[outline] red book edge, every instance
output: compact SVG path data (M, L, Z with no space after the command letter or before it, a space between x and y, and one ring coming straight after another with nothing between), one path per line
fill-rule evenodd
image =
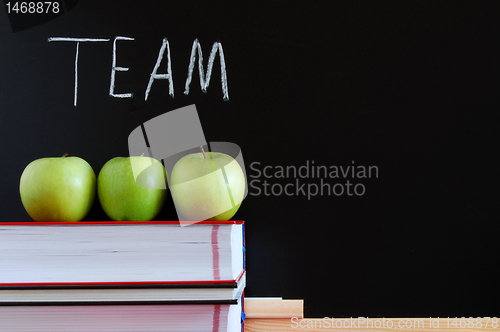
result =
M90 289L93 286L114 286L112 287L121 286L135 286L164 285L187 285L194 284L198 285L203 284L233 284L239 282L244 275L247 270L242 270L242 271L235 280L212 280L184 281L148 281L126 282L72 282L64 283L66 282L48 283L0 283L0 287L11 287L22 286L26 287L49 286L89 286Z

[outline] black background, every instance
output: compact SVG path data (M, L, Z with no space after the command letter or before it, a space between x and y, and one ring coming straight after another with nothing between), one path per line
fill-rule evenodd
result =
M379 178L350 180L354 183L363 183L367 192L362 196L282 196L248 195L235 217L247 222L248 296L276 296L305 299L305 317L427 317L496 316L500 310L499 296L498 139L497 135L500 79L500 1L253 1L244 5L234 1L81 1L70 12L37 27L13 33L4 9L0 10L0 68L1 198L0 221L29 221L18 194L19 178L25 166L34 159L67 153L85 158L97 172L111 157L128 155L127 136L138 125L159 114L195 103L208 141L231 141L241 146L248 176L256 175L248 166L257 161L263 166L303 166L307 161L326 166L377 165ZM183 94L193 39L199 38L206 61L213 42L220 41L224 48L230 100L223 102L218 58L207 94L201 92L195 71L189 96ZM170 42L175 98L169 97L167 81L155 81L147 103L143 97L164 36ZM113 43L115 36L133 37L135 41L118 42L117 65L131 69L116 76L116 93L135 92L133 100L108 97ZM108 43L84 43L80 45L78 106L73 106L75 42L46 42L49 37L110 38ZM173 203L169 202L157 219L177 219ZM87 220L108 220L97 203ZM292 182L296 179L267 179L271 184ZM329 184L345 183L345 179L328 179ZM301 179L302 183L318 183L317 179Z

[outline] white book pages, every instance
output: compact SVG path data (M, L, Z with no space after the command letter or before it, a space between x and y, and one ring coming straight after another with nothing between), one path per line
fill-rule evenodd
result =
M17 283L78 283L93 282L102 283L125 282L175 282L229 280L234 280L240 275L243 268L243 244L241 224L196 224L186 227L173 224L105 224L95 225L89 224L74 226L32 225L28 226L10 225L0 225L0 284Z
M206 304L196 305L122 305L86 306L0 306L0 331L5 332L25 332L29 331L44 332L143 332L183 331L230 332L241 332L241 300L239 303L234 305L210 305Z

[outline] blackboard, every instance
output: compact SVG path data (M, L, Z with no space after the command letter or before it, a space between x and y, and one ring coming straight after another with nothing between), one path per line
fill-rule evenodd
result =
M59 16L31 27L11 26L5 5L0 11L0 118L2 175L0 179L1 200L0 221L30 221L19 199L19 178L25 166L34 159L67 153L87 159L97 173L109 158L128 155L127 135L141 123L169 111L195 103L207 141L235 142L242 148L250 190L235 218L246 220L248 285L246 295L305 299L305 317L478 317L498 315L500 304L498 165L497 115L500 105L500 1L228 1L104 1L84 0L68 2ZM184 93L193 41L198 40L204 53L204 68L214 43L222 44L227 77L227 99L221 84L220 52L215 59L210 84L204 93L195 70L188 95ZM155 80L145 101L146 89L164 39L168 39L173 83L173 98L167 80ZM116 65L129 71L116 71L114 93L133 93L133 98L110 97L110 80L114 42L116 41ZM75 107L75 59L77 42L48 40L52 38L80 38L108 40L79 43L77 103ZM171 200L157 219L177 219ZM107 218L97 204L86 219L90 221ZM321 166L340 173L338 177L320 175ZM279 169L294 170L298 173L283 176ZM358 173L363 167L373 173Z

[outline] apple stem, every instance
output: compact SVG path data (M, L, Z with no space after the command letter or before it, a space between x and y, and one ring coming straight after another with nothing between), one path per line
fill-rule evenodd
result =
M63 154L62 157L64 157L68 156L68 153L67 152Z
M201 147L200 145L200 149L204 157L204 159L207 159L205 152L202 145Z
M143 157L145 154L143 153L139 156Z

